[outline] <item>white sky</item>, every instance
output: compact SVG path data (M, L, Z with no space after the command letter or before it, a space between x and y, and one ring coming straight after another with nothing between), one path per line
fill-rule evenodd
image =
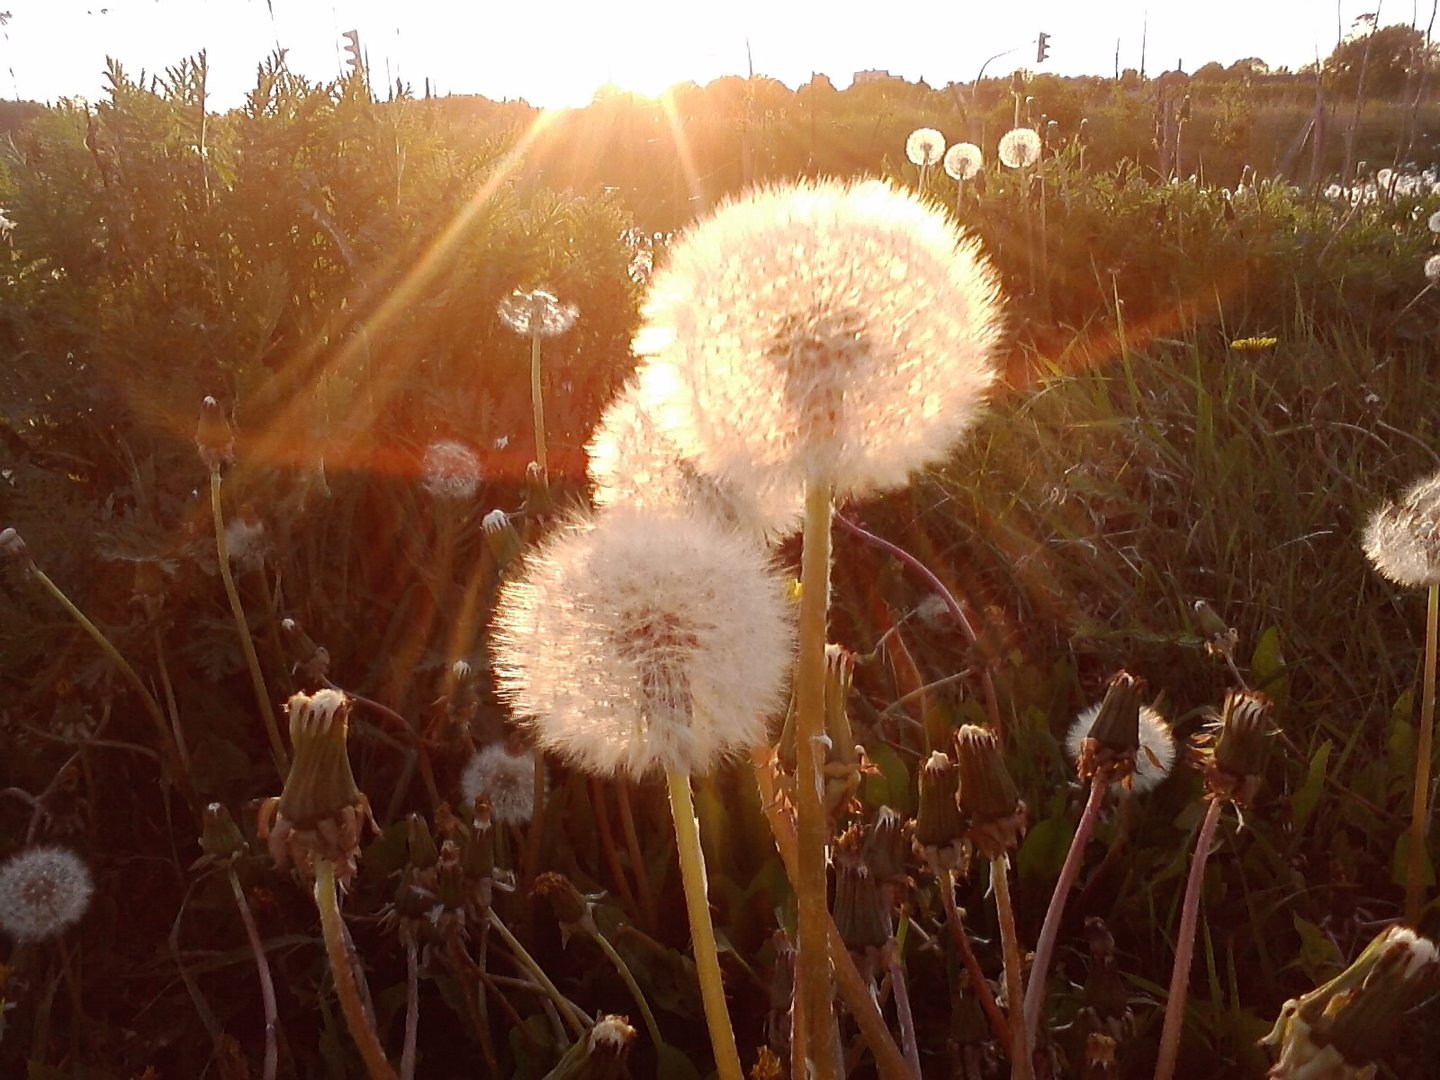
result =
M936 85L974 78L988 56L1014 50L990 63L986 75L1004 74L1019 65L1060 74L1113 74L1118 39L1121 67L1139 67L1142 31L1148 18L1147 73L1256 56L1275 66L1299 67L1333 50L1338 31L1381 0L1150 0L1029 0L1025 2L950 0L791 2L787 0L589 0L272 0L273 15L265 0L0 0L11 16L0 32L0 96L52 101L61 96L103 97L105 56L116 56L130 74L160 71L202 48L209 50L213 108L233 107L253 83L255 65L279 44L287 49L292 69L321 82L341 73L341 32L358 29L377 90L399 76L421 94L427 75L437 93L481 93L496 99L522 97L537 105L580 105L607 81L648 94L685 78L701 82L745 70L748 39L757 71L796 86L821 70L843 89L856 69L879 68ZM1380 23L1428 21L1429 4L1382 3ZM1035 66L1035 36L1041 29L1051 35L1049 62Z

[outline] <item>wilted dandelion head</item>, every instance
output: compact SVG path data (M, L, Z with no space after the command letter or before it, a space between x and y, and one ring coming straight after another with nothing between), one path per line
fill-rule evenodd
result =
M1426 587L1440 583L1440 472L1416 483L1396 502L1387 502L1371 515L1363 534L1362 547L1375 569L1384 577L1406 587Z
M944 169L948 176L958 181L969 181L983 168L983 153L977 145L967 142L953 144L945 153L943 161Z
M945 152L945 139L941 132L932 128L923 127L913 130L907 138L905 148L907 159L914 165L927 168L940 163Z
M646 407L643 371L640 378L631 382L607 408L588 446L588 472L594 488L594 502L597 507L624 505L647 507L691 506L760 536L774 538L793 532L799 524L799 505L772 498L763 506L748 492L702 473L693 461L686 460Z
M422 463L423 486L434 498L443 499L464 500L473 497L483 477L483 472L478 455L462 443L443 439L427 446Z
M578 316L578 307L562 303L554 295L544 290L537 289L532 291L517 290L500 302L497 312L502 322L517 334L528 336L552 337L565 333L573 326Z
M462 773L461 787L466 806L473 807L476 797L483 796L489 800L495 823L522 825L531 821L534 811L535 755L529 752L514 754L502 743L493 743L473 755Z
M1135 755L1134 771L1130 775L1131 791L1142 793L1157 787L1169 774L1176 762L1176 745L1173 733L1168 723L1155 708L1141 704L1139 711L1139 747ZM1101 703L1097 702L1077 715L1066 734L1065 749L1071 760L1077 762L1081 760L1083 744L1100 712ZM1119 781L1111 784L1112 791L1122 787Z
M998 148L998 157L1002 164L1011 169L1020 169L1032 166L1040 159L1042 142L1038 133L1030 128L1014 128L1001 137Z
M525 559L521 574L503 587L496 608L491 649L498 690L516 715L532 726L539 744L593 773L643 775L658 766L683 772L705 773L727 752L748 748L765 737L765 721L779 703L791 658L792 628L782 580L772 570L759 543L694 512L616 507L598 516L575 518Z
M19 942L38 942L58 936L83 916L93 893L93 885L86 864L69 849L52 846L39 846L20 852L0 867L0 927Z
M958 232L941 213L909 193L872 181L859 183L815 182L762 189L727 204L676 242L668 265L653 278L635 351L650 358L644 373L646 407L684 456L712 475L769 501L799 505L806 481L830 480L840 498L900 486L911 471L943 457L972 424L994 375L990 356L1000 328L997 280L972 239Z
M1435 283L1440 282L1440 254L1435 254L1427 258L1423 268L1425 276L1428 282Z

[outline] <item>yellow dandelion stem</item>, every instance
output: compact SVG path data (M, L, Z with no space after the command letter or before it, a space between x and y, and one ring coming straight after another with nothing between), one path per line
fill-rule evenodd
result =
M289 765L288 756L280 736L275 715L257 656L245 613L230 568L230 562L221 503L221 480L219 467L211 468L211 501L220 573L235 621L251 678L265 724L274 762L282 782L287 778Z
M726 1000L709 903L705 864L688 773L669 766L666 773L677 840L677 850L691 929L693 950L707 1023L720 1080L744 1080Z
M1008 855L1001 855L991 861L991 870L998 920L1001 932L1011 1052L1012 1080L1031 1080L1033 1073L1023 1006L1022 961L1008 881Z
M534 417L536 461L543 473L547 470L546 436L541 381L540 332L538 319L532 329L531 372L532 405Z
M1417 742L1416 765L1409 847L1407 859L1405 903L1405 921L1413 927L1417 924L1422 904L1423 875L1428 827L1428 797L1433 749L1437 653L1437 638L1440 634L1440 584L1431 584L1428 590L1426 645L1420 723Z
M816 1076L829 1077L841 1075L835 1049L837 1039L832 998L827 928L826 847L826 820L820 792L819 743L824 734L824 687L831 544L831 484L811 481L806 487L796 697L796 799L798 846L798 872L795 882L798 910L797 994L804 998L807 1052Z
M323 937L337 995L348 1027L372 1080L396 1080L396 1074L386 1057L378 1036L361 1000L351 963L351 951L347 946L339 905L334 862L328 858L318 857L315 861L316 876L314 894L321 919Z

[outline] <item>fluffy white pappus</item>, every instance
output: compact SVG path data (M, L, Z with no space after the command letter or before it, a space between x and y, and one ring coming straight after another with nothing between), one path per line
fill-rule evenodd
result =
M1000 140L997 154L1002 164L1011 169L1019 169L1033 166L1040 158L1042 147L1042 141L1038 133L1030 128L1014 128L1004 134Z
M1427 587L1440 582L1440 473L1416 482L1397 502L1387 502L1371 515L1362 538L1363 550L1377 571L1392 582L1411 588Z
M645 379L643 370L608 406L587 447L589 476L593 486L593 497L596 507L691 507L710 514L719 520L773 541L797 530L803 509L797 501L771 498L763 505L749 492L702 473L696 463L685 458L670 437L662 430L645 399Z
M251 570L263 565L266 548L266 530L262 520L249 516L237 516L225 523L225 541L227 554L231 563L244 569Z
M0 867L0 927L19 942L37 942L57 937L84 915L93 894L93 885L87 865L73 851L57 846L38 846L20 852Z
M474 496L483 478L483 471L478 455L463 443L444 439L427 446L422 463L423 486L432 496L442 499L465 500Z
M1436 254L1428 257L1423 264L1423 272L1427 282L1434 284L1440 283L1440 254Z
M906 141L905 148L907 159L914 165L927 168L940 163L945 152L946 143L943 134L936 129L923 127L911 132Z
M973 143L963 142L952 145L946 152L943 161L943 167L949 177L958 181L969 181L983 168L983 154L980 148Z
M532 820L534 813L535 776L536 760L532 752L511 753L503 743L494 743L482 749L472 756L462 773L461 788L466 807L473 807L476 797L483 795L490 801L494 821L501 824L525 825Z
M758 541L693 511L616 507L599 515L573 518L526 558L520 575L504 585L496 606L490 650L498 691L516 716L533 729L539 745L592 774L642 776L658 768L703 775L726 754L745 750L766 738L766 721L781 704L793 654L793 626L784 583Z
M1429 216L1427 223L1428 230L1432 233L1440 233L1440 210L1437 210Z
M1139 748L1136 753L1135 766L1131 779L1131 791L1143 793L1158 787L1173 769L1177 755L1177 747L1171 727L1161 714L1151 706L1141 705L1139 712ZM1082 746L1099 714L1102 703L1098 702L1077 714L1066 735L1065 749L1072 763L1079 763ZM1112 791L1122 787L1120 782L1111 785Z
M574 325L579 313L576 305L564 303L548 291L537 289L529 292L517 290L500 302L497 313L502 322L514 332L527 336L552 337L565 333Z
M706 472L749 492L762 504L800 504L806 482L832 482L837 498L866 495L904 485L912 471L944 458L974 423L995 376L992 358L1001 325L998 280L973 239L958 231L943 213L910 193L876 181L849 183L822 181L761 189L726 205L677 240L666 267L653 277L634 350L650 360L643 373L647 408L668 437Z

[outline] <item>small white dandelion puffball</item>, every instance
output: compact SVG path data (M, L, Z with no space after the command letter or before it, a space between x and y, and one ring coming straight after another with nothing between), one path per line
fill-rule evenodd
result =
M537 289L532 291L517 290L500 302L497 313L503 323L515 333L525 336L553 337L563 334L573 326L579 314L576 305L561 303L556 296L544 290Z
M1440 254L1435 254L1427 258L1424 264L1423 269L1424 275L1428 282L1433 283L1440 283Z
M1362 548L1377 572L1392 582L1411 588L1428 587L1440 582L1440 473L1416 482L1397 502L1388 501L1372 514L1363 533Z
M969 181L983 168L983 153L977 145L967 142L953 144L945 153L943 161L944 169L949 177L958 181Z
M927 168L940 163L945 152L945 139L941 132L932 128L921 127L911 132L906 141L905 148L907 159L914 165Z
M499 694L517 718L531 727L540 746L590 773L644 775L659 767L684 773L706 773L727 753L746 750L766 738L766 721L781 704L793 653L791 610L782 582L759 543L698 513L616 507L595 516L574 518L525 558L520 576L504 584L496 606L490 652Z
M1440 233L1440 210L1437 210L1428 217L1428 228L1431 233Z
M912 471L942 459L972 426L995 375L991 356L1001 331L998 281L975 241L918 196L883 183L821 181L759 189L723 206L676 241L667 265L653 277L634 351L649 360L644 372L646 409L684 456L727 484L752 492L759 505L801 505L806 482L832 482L837 499L902 486Z
M466 807L473 807L476 797L484 795L491 805L494 821L500 824L524 825L530 822L534 814L535 777L536 759L532 752L513 753L502 743L492 743L472 756L462 773L461 788Z
M424 488L436 499L465 500L474 496L483 478L483 472L478 455L462 443L443 439L428 446L423 457L421 469Z
M57 937L84 915L93 893L93 884L86 864L70 850L55 846L38 846L19 852L0 867L0 928L21 943L42 941Z
M587 447L589 476L593 486L593 502L600 508L626 504L635 507L691 506L767 539L782 537L797 530L800 522L800 505L773 499L763 507L747 492L702 473L694 462L684 458L672 440L658 426L645 404L645 380L643 370L607 407Z
M1019 169L1033 166L1039 159L1042 147L1041 139L1037 132L1030 128L1014 128L1001 137L998 149L998 157L1002 164L1011 169Z
M1169 724L1157 710L1150 706L1141 704L1139 711L1139 746L1135 753L1134 771L1130 778L1131 788L1136 794L1153 790L1168 776L1176 761L1177 751L1174 736ZM1098 702L1077 714L1066 734L1065 751L1072 762L1079 762L1083 744L1100 712L1103 702ZM1112 791L1124 785L1118 781L1111 785Z

